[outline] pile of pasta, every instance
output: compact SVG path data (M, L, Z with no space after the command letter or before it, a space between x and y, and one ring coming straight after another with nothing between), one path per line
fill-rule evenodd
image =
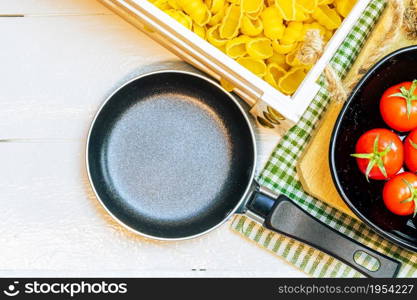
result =
M322 38L325 42L329 40L355 4L356 0L148 0L186 27L221 50L239 63L286 95L292 95L301 83L312 66L303 64L298 60L297 55L308 30L319 30Z

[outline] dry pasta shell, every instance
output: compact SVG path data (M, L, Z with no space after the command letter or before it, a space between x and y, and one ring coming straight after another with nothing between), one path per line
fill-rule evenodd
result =
M164 11L168 10L172 8L169 3L168 0L156 0L151 2L153 3L153 4L160 9Z
M211 12L212 14L216 14L222 10L224 8L225 4L225 0L205 0L205 2L207 6Z
M278 83L281 78L286 75L286 70L281 67L280 65L273 63L269 64L268 64L266 73L264 77L265 81L266 81L272 86L276 88L278 88Z
M341 18L337 12L326 5L323 5L318 7L312 15L314 19L318 21L319 23L325 27L330 30L336 29L340 26L342 21Z
M296 13L294 19L294 21L304 22L309 19L309 17L310 15L303 10L297 3L296 5Z
M243 12L246 13L250 14L253 13L258 13L262 8L264 4L264 0L241 0L241 4Z
M277 40L273 40L272 42L272 46L274 51L279 54L287 54L289 53L297 47L297 43L295 42L291 44L283 44L281 43Z
M177 9L181 9L181 8L178 4L176 0L167 0L168 3L171 8L179 10Z
M203 39L207 38L206 37L206 31L205 27L199 25L195 23L193 23L193 32L195 33Z
M213 45L217 47L221 47L225 45L227 42L227 40L221 38L219 34L219 27L220 25L218 24L208 29L206 35L207 40Z
M303 37L303 23L299 22L289 22L284 32L284 35L280 41L281 43L286 44L292 44L300 40L300 37Z
M197 23L198 25L203 26L208 23L211 17L211 13L207 7L203 2L202 0L192 0L194 1L186 0L176 0L178 4L183 10L183 11L191 17L193 21Z
M230 40L226 43L225 50L227 55L235 59L245 56L247 53L246 47L246 43L250 40L250 38L246 36L241 36Z
M280 39L283 37L285 29L280 13L277 7L273 6L265 9L264 10L261 15L263 23L264 31L264 35L269 38L273 40L276 39Z
M258 11L250 12L244 12L244 14L253 20L259 19L259 18L265 7L265 5L263 4L259 7Z
M230 39L235 37L238 35L240 26L241 25L242 13L241 6L236 4L232 4L227 8L226 12L219 29L220 37L224 38L225 39Z
M335 0L334 2L336 9L339 14L345 18L346 18L357 2L357 0Z
M333 3L335 1L333 0L318 0L318 5L328 5Z
M224 6L219 12L211 16L210 21L209 19L208 25L213 26L219 24L222 20L224 17L226 8L225 10Z
M192 23L193 23L190 17L181 11L173 9L169 9L165 11L167 14L176 20L188 29L192 30Z
M324 35L324 41L326 41L326 42L330 40L333 36L334 35L334 31L330 30L326 30L325 34Z
M237 62L249 70L256 75L262 78L266 73L266 69L267 69L266 65L262 59L255 59L251 57L242 57L237 59Z
M260 38L254 38L248 41L246 44L247 53L248 53L250 57L257 59L265 59L270 58L273 54L273 50L270 39L262 37L258 37Z
M267 106L267 110L270 115L272 115L274 119L281 121L285 120L285 117L280 113L276 110L269 106Z
M318 0L296 0L296 4L305 12L309 14L313 13L317 7L318 5ZM349 1L351 0L346 0Z
M222 78L220 80L221 87L222 86L226 91L231 92L234 90L234 86L228 81Z
M262 8L259 12L253 13L247 13L246 16L248 16L250 19L255 20L259 19L261 14L263 10Z
M279 10L283 19L287 21L290 21L295 20L296 14L296 4L295 0L276 0L275 3L276 6Z
M276 64L280 66L282 68L286 70L290 69L286 62L286 56L283 54L279 54L275 52L274 52L273 56L267 59L267 63L270 64Z
M248 36L256 36L260 34L263 30L263 24L261 20L259 19L254 19L254 20L245 15L245 16L242 17L242 21L240 30L242 34L244 34Z
M292 69L281 78L278 83L278 89L285 94L290 95L292 95L297 89L304 79L306 75L306 72L304 67L297 67Z

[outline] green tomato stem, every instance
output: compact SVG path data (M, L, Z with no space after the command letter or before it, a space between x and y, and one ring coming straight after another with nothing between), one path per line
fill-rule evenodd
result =
M403 179L403 182L406 184L410 191L411 195L408 199L405 200L400 202L401 203L406 203L413 202L414 204L414 211L413 216L414 218L417 214L417 189L412 186L406 179Z
M417 80L414 80L411 85L410 89L406 89L405 87L401 87L399 93L396 93L389 96L389 98L393 97L397 97L404 98L406 101L407 109L407 113L408 119L410 118L412 109L412 102L417 100L417 95L414 94L415 91L417 87Z
M370 173L375 166L377 166L386 179L388 176L386 169L384 165L383 159L392 149L393 145L392 143L382 151L378 151L379 145L379 134L375 139L373 146L373 152L371 153L361 153L351 154L352 157L363 159L368 159L369 161L367 168L365 172L366 179L369 183L369 179Z

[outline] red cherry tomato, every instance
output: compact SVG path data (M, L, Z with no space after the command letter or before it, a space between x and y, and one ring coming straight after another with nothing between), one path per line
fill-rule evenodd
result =
M402 132L410 131L417 128L417 80L410 82L404 82L394 86L385 91L380 102L380 110L382 117L388 126L395 130Z
M355 151L357 152L351 155L356 158L358 166L361 172L365 174L367 179L383 180L391 178L401 170L404 161L403 146L402 142L398 136L390 130L384 129L374 129L367 132L360 137L356 145Z
M416 215L417 211L417 175L407 172L399 174L386 183L383 190L383 200L387 208L396 215L405 216L413 214Z
M410 133L408 137L404 140L404 151L405 163L410 172L417 173L417 129L416 129Z

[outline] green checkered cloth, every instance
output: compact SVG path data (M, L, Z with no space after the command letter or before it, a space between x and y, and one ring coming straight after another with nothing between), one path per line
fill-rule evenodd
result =
M296 163L306 146L311 136L315 126L323 114L329 102L329 97L323 80L321 80L323 86L300 121L280 142L259 178L259 183L276 192L288 196L307 212L336 230L375 250L401 261L402 267L399 273L399 277L410 277L417 276L417 256L383 239L361 222L308 195L303 189L296 172ZM284 259L306 273L314 277L362 277L362 275L350 267L331 257L311 247L287 237L270 231L244 216L236 216L231 225L232 229ZM373 0L341 46L331 62L332 66L341 77L345 76L362 48L368 35L386 6L386 0ZM361 261L370 269L377 269L377 261L366 255L357 259Z

